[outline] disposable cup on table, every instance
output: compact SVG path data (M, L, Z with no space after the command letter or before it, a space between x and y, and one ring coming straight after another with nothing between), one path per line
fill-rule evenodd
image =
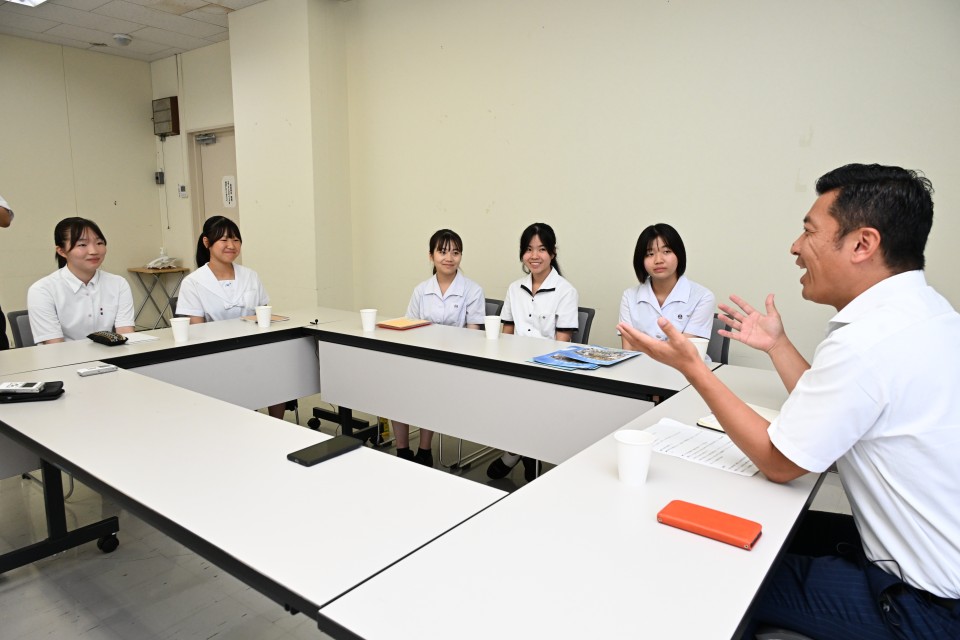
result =
M187 342L189 339L190 318L176 317L170 320L174 341L178 343Z
M272 317L272 306L266 305L255 307L258 326L262 328L267 328L270 326Z
M622 429L613 434L617 443L618 459L618 473L621 481L631 486L642 486L646 482L652 454L652 449L655 438L653 434L646 431L633 429Z
M485 316L485 330L487 339L495 340L499 338L501 330L501 317L497 315Z
M696 347L700 355L701 359L706 359L708 344L709 346L709 339L694 337L696 338L688 338Z
M371 332L375 330L377 313L377 309L361 309L360 312L362 328L364 332Z

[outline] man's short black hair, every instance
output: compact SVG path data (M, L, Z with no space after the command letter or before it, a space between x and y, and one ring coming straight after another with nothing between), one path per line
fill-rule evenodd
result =
M895 273L924 268L924 249L933 221L932 185L930 180L914 171L893 166L850 164L828 172L819 179L816 186L819 195L837 190L837 197L830 211L839 224L837 241L858 228L869 227L876 229L881 237L880 249L887 266Z

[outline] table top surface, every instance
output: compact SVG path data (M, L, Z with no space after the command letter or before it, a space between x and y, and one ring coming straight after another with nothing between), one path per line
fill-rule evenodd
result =
M306 327L326 339L341 340L353 346L383 350L392 349L419 357L431 352L441 361L455 361L459 358L465 362L496 363L509 365L515 375L521 373L554 381L569 380L576 386L592 384L629 387L635 385L661 389L672 393L689 385L684 377L673 368L663 365L643 354L617 364L592 370L563 371L530 362L533 357L571 347L573 343L503 334L496 340L487 339L484 331L438 325L433 324L404 331L378 328L371 332L364 332L360 326L359 313L340 321Z
M445 638L454 627L461 638L489 639L508 629L510 637L636 637L641 628L645 637L731 638L818 482L812 474L785 485L772 484L760 475L743 477L654 452L647 484L636 489L618 481L615 440L610 435L321 610L322 615L366 638ZM656 513L673 499L683 499L760 522L765 533L754 549L747 551L657 523ZM774 372L723 366L717 373L745 400L777 408L787 395ZM691 424L710 412L697 393L689 387L626 426L644 429L666 416ZM430 604L430 615L419 618L416 625L397 625L395 621L409 616L410 604L394 594L409 593ZM459 565L466 575L454 582L435 579ZM370 603L376 603L377 615L370 615Z
M76 473L81 480L90 479L116 489L141 509L155 512L312 603L320 605L349 589L504 496L503 491L363 448L309 468L287 461L286 454L330 437L125 370L81 379L72 366L33 372L37 381L64 380L66 393L56 401L0 405L0 426L9 436L30 439L34 448L50 452L49 459Z
M190 325L189 341L181 343L175 342L170 327L142 332L135 334L156 337L156 340L111 346L102 345L86 339L53 344L0 351L0 375L13 374L102 360L114 360L145 355L162 351L172 351L171 357L176 357L176 351L187 353L191 348L231 340L258 339L273 333L297 330L315 320L322 322L340 321L358 314L325 308L315 308L286 314L291 320L272 323L269 328L260 328L257 323L238 319Z

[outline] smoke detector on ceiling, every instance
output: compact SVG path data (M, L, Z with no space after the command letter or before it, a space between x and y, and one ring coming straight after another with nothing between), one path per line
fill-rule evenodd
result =
M128 46L132 42L132 38L129 34L121 33L117 33L113 35L113 39L119 46L123 47Z

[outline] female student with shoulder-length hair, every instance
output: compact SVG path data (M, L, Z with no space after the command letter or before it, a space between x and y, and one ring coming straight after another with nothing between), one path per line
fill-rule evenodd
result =
M633 261L634 269L640 284L625 291L621 300L619 323L626 323L655 338L667 340L657 321L661 316L667 318L680 332L692 337L710 338L712 332L715 298L710 290L686 278L687 257L684 244L678 232L670 224L658 223L647 227L641 233L636 244ZM623 349L635 349L626 336L621 336Z
M464 242L457 233L449 229L441 229L434 233L429 240L429 258L433 266L433 276L420 284L413 291L406 314L407 318L428 320L432 323L464 328L479 329L483 327L485 312L485 300L483 290L479 285L462 274L460 268ZM433 467L433 458L431 449L433 432L424 428L420 428L418 449L415 455L411 450L409 442L409 425L395 420L393 422L398 457L414 461L427 466Z
M536 223L527 227L520 236L519 255L523 271L528 275L509 285L501 315L505 333L531 337L553 339L570 342L579 326L577 290L561 275L557 257L557 241L555 232L547 223ZM494 461L487 468L488 477L496 479L505 477L522 458L524 466L524 476L527 481L533 480L537 475L541 463L530 458L507 452Z
M256 272L234 262L240 255L242 239L238 225L227 217L217 215L207 219L198 240L196 258L198 269L186 277L181 284L176 309L176 315L190 317L191 324L234 319L255 314L255 307L269 304L269 298ZM285 402L267 408L271 416L282 419L285 411Z
M27 303L32 335L37 344L48 344L81 339L96 331L133 332L135 323L132 294L128 282L123 277L100 270L107 254L107 241L99 226L91 220L78 217L69 217L60 221L54 229L55 255L59 270L34 283L28 290Z

